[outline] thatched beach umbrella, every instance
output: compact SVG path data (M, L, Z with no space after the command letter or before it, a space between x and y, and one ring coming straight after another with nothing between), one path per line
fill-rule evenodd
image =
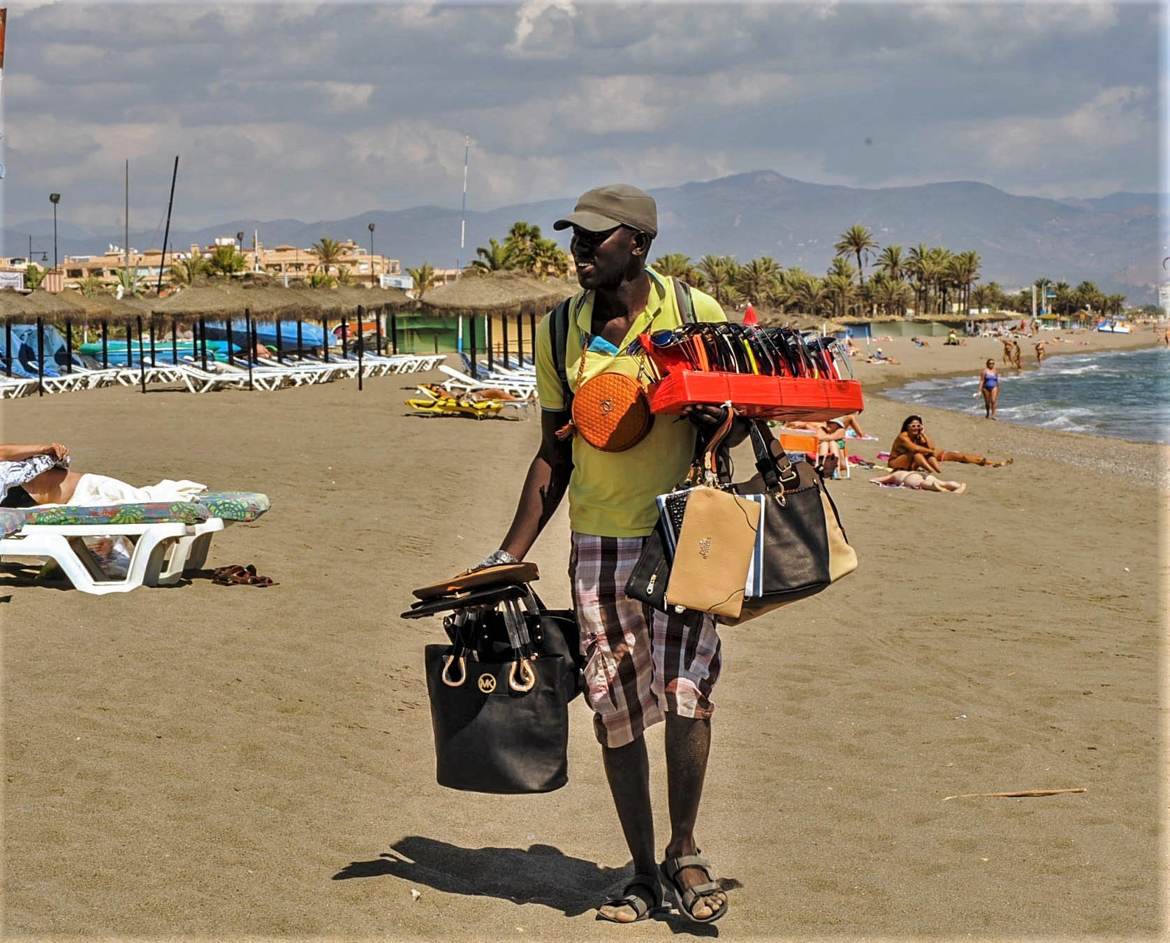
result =
M476 373L476 315L495 315L502 319L512 316L519 318L518 327L522 327L522 317L527 312L534 339L537 311L548 309L575 292L576 287L559 280L542 281L533 277L509 272L498 272L482 275L467 275L427 292L416 306L422 311L438 314L470 316L471 335L470 342L472 373Z
M68 299L45 291L34 291L16 300L6 297L4 312L0 314L9 325L11 321L26 318L30 320L35 318L37 339L38 395L43 395L44 357L44 320L63 320L81 315L82 308ZM6 343L11 346L10 328L6 333ZM2 292L5 296L10 293Z

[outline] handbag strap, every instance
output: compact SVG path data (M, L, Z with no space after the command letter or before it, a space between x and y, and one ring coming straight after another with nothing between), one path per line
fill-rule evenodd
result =
M766 421L757 419L749 421L749 437L752 443L755 460L755 467L760 474L768 493L783 495L784 491L795 486L800 477L784 449L776 451L772 448L776 441ZM714 466L720 470L718 474L720 486L730 487L730 462L716 462Z

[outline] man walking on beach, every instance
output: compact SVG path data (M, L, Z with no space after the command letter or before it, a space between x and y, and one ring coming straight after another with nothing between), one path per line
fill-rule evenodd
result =
M552 353L551 315L542 321L536 335L537 388L542 407L542 440L523 485L514 519L500 547L480 565L522 560L568 491L572 534L569 568L585 663L587 693L609 785L636 873L620 894L600 907L597 918L625 924L646 918L663 904L662 879L666 880L684 913L701 923L717 920L727 911L727 898L697 848L694 833L711 741L712 690L721 669L720 644L713 617L698 613L665 615L625 595L627 578L658 518L655 495L669 491L685 476L695 446L696 426L717 426L724 412L716 406L692 409L691 424L660 416L640 442L621 452L601 451L577 436L562 438L572 415ZM571 394L600 373L615 372L637 379L642 363L636 340L642 332L673 329L682 323L680 288L647 267L647 255L658 228L654 198L634 187L618 183L583 193L573 212L553 225L556 230L572 227L571 251L582 290L570 300L565 349L559 353ZM671 834L661 866L657 863L644 729L665 719L665 741ZM720 304L700 291L691 292L696 321L725 321Z

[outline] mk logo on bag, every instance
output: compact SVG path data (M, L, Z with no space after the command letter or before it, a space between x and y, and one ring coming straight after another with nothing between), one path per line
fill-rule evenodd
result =
M478 688L481 693L488 694L492 693L496 687L496 680L494 676L485 672L479 676L477 683Z
M699 540L698 545L700 557L705 560L709 558L712 544L712 540L708 537L704 537Z

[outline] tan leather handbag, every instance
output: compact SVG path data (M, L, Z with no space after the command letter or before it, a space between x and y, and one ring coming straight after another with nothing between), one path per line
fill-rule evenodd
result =
M745 585L760 522L760 507L757 503L714 487L699 486L689 492L665 597L666 604L705 612L731 619L738 619L744 603Z

